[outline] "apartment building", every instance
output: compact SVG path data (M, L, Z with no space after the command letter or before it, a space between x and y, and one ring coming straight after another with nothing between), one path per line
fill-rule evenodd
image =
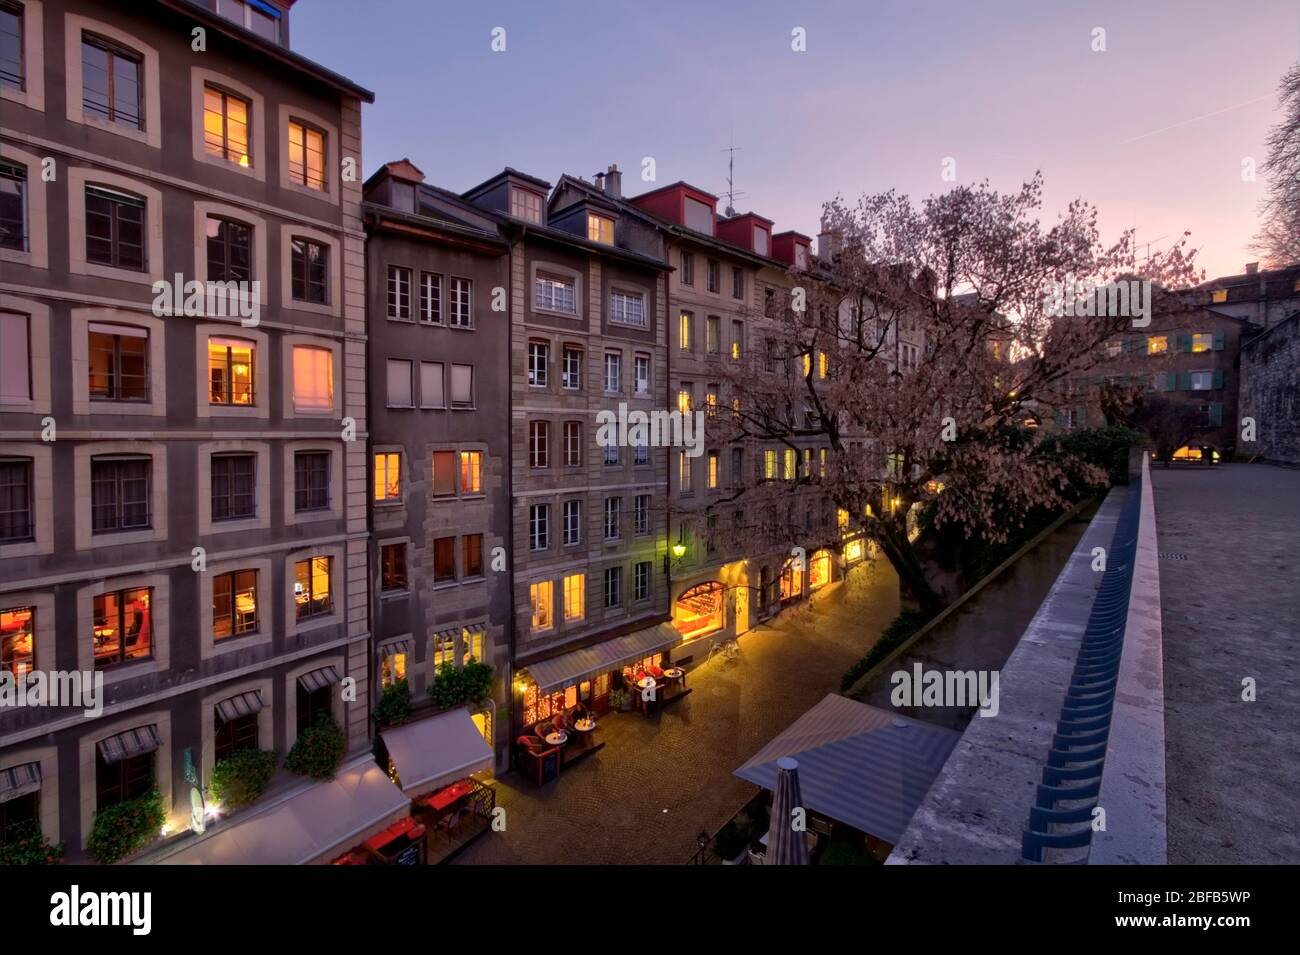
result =
M7 677L75 670L103 683L102 711L45 705L0 708L0 834L27 819L80 859L100 813L158 789L170 846L220 836L240 819L212 819L201 797L217 762L244 749L289 751L303 729L328 715L343 728L350 753L368 750L371 705L367 506L365 312L360 167L361 104L371 93L288 49L290 0L101 0L6 0L0 1L3 212L0 295L0 638ZM280 769L271 786L306 790L375 776L346 764L334 784L314 784Z
M1242 319L1223 314L1216 308L1190 308L1153 317L1150 326L1111 338L1104 345L1100 361L1087 376L1071 382L1071 391L1081 399L1077 404L1068 403L1054 411L1053 426L1067 430L1101 426L1105 420L1097 398L1102 386L1131 388L1140 392L1157 393L1195 407L1202 422L1192 441L1174 456L1200 460L1204 454L1215 460L1228 459L1237 447L1239 435L1238 402L1242 340L1259 329Z
M381 693L404 679L420 713L430 708L426 690L439 667L481 662L494 668L495 698L471 714L478 729L499 755L499 769L506 766L511 738L508 714L511 635L511 420L510 316L508 310L510 248L496 216L425 182L422 171L406 160L386 164L366 182L364 212L367 231L371 485L371 565L375 676L371 690ZM438 740L427 740L422 748L438 750ZM434 731L419 724L411 732Z
M661 407L666 386L666 266L658 234L620 209L620 173L612 168L597 191L566 175L556 185L509 168L461 195L464 200L499 217L509 242L510 398L514 676L511 681L516 728L520 730L579 702L601 713L628 665L657 658L678 639L669 620L664 559L667 521L662 492L666 482L667 449L619 442L600 444L599 412L648 411Z
M1196 287L1186 296L1191 304L1200 305L1245 321L1264 331L1283 321L1300 309L1300 263L1281 268L1261 270L1257 262L1247 264L1241 274L1215 278Z

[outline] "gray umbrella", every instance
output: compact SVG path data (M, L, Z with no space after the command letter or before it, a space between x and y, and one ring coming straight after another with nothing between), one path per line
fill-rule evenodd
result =
M770 825L769 842L765 860L766 865L808 865L810 861L808 846L804 829L805 813L801 811L796 818L794 810L803 808L798 776L798 762L790 757L782 757L777 762L778 767ZM796 831L796 821L800 827Z

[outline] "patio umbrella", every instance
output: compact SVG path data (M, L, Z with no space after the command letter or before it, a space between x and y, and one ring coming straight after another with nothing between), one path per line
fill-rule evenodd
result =
M782 757L777 762L778 767L770 825L770 835L765 864L808 865L810 861L805 832L793 829L794 820L793 810L803 808L798 775L798 762L790 757Z

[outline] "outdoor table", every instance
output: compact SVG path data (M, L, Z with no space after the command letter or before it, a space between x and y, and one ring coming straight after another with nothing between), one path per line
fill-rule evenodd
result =
M468 781L461 780L432 794L425 799L424 804L433 810L442 810L448 807L461 798L471 792L472 788Z
M637 681L636 686L641 689L644 690L656 685L656 681L654 677L650 676L646 676Z
M579 732L584 733L593 731L596 727L595 721L590 719L580 719L574 722L574 729Z
M664 676L669 680L675 682L680 680L683 686L685 686L685 672L682 668L673 667L664 671Z
M545 740L548 744L555 746L561 745L567 742L568 736L566 732L560 731L551 733L546 735Z

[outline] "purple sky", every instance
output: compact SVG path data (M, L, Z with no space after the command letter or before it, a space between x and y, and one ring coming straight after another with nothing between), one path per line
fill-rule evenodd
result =
M656 159L658 185L681 179L718 193L726 191L726 146L735 136L737 209L753 209L785 228L816 234L821 202L839 192L850 198L893 187L917 197L950 187L940 177L942 159L953 156L959 183L984 179L1010 191L1039 168L1045 173L1047 217L1078 195L1098 205L1105 237L1137 225L1139 241L1162 246L1187 229L1209 276L1239 272L1246 261L1265 181L1243 182L1242 159L1264 160L1263 139L1276 117L1276 85L1300 53L1300 4L1295 0L1155 0L1077 3L1037 0L980 3L861 0L800 4L785 2L466 2L450 0L300 0L293 12L293 47L375 91L378 100L364 112L365 170L407 155L438 185L462 191L508 164L554 182L562 172L587 176L615 161L625 170L625 194L652 188L638 179L643 156ZM505 27L507 51L491 52L491 29ZM807 52L791 51L791 29L806 29ZM1106 52L1091 51L1094 27L1106 29Z

